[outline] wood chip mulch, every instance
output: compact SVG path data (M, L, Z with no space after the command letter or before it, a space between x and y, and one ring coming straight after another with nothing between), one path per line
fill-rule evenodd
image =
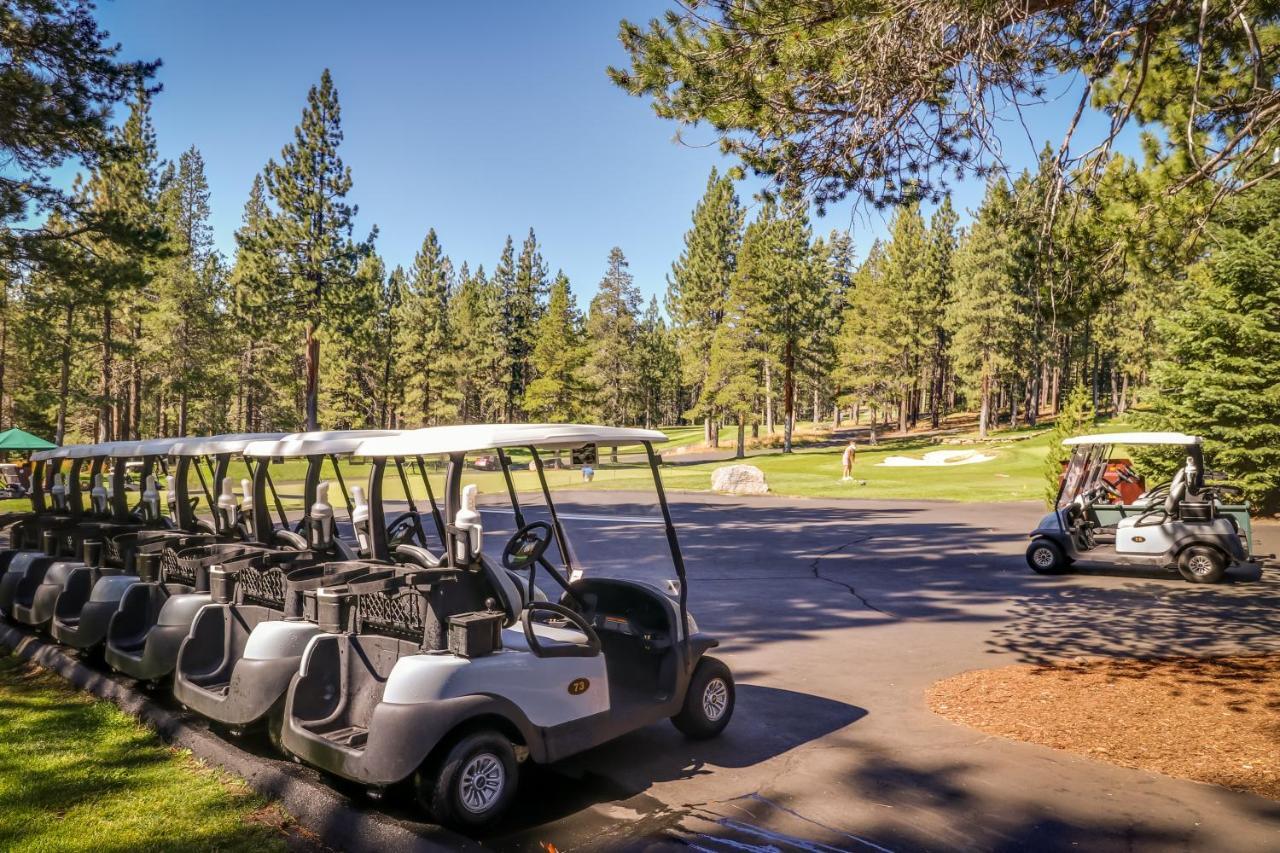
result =
M995 735L1070 751L1097 760L1223 786L1280 800L1280 655L1148 660L1080 658L1051 665L1018 665L962 673L932 685L926 697L932 710L947 719Z

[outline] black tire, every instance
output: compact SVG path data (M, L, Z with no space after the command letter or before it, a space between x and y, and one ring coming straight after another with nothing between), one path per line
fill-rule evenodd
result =
M483 730L466 735L450 748L442 761L435 765L425 764L415 775L414 782L417 800L440 824L461 830L471 830L492 824L507 810L516 794L518 766L513 746L508 738L494 730Z
M1227 567L1226 560L1221 552L1210 546L1195 545L1187 548L1179 554L1178 571L1185 580L1192 583L1218 583L1223 579Z
M1026 561L1029 567L1038 574L1047 575L1062 574L1068 570L1070 564L1060 545L1047 538L1037 538L1032 541L1026 550Z
M718 735L727 725L733 713L736 695L733 676L727 665L714 657L704 657L697 665L687 690L683 708L671 720L675 727L686 736L697 739L707 739Z

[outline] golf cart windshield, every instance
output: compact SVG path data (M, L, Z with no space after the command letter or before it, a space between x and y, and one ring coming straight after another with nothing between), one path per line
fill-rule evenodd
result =
M549 524L554 537L544 556L573 581L583 576L632 578L649 581L660 586L677 577L661 504L644 445L638 444L615 447L541 448L536 445L481 451L467 456L461 484L476 484L485 532L484 552L500 563L504 546L520 527L537 523ZM497 462L497 472L484 468L491 457ZM553 589L540 578L539 582L549 594Z

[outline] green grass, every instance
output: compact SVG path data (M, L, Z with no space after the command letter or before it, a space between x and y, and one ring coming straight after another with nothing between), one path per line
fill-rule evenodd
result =
M12 851L183 850L206 849L255 851L286 849L283 835L266 816L280 814L242 785L199 765L194 759L163 744L156 735L111 704L85 697L51 674L20 662L0 649L0 849Z

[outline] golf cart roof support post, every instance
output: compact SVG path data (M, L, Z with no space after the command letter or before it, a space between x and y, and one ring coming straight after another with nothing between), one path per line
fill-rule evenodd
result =
M192 465L195 471L210 510L216 518L216 500L210 490L200 463L205 460L203 456L194 457ZM215 519L215 529L217 529L217 523Z
M420 542L426 542L425 532L422 528L421 521L416 502L412 495L406 471L403 462L403 457L397 456L394 460L396 468L414 524L414 528Z
M679 582L679 601L681 625L685 643L689 642L687 599L687 589L685 565L659 471L658 460L650 441L644 441L643 444L654 481L655 488L664 521L670 551Z
M530 445L529 449L533 458L539 482L552 522L553 530L565 569L565 576L571 580L573 569L572 561L566 537L550 494L549 487L545 477L543 465L540 456L535 446Z
M449 519L455 519L461 504L461 482L465 458L464 452L450 454L446 470L445 501L445 517ZM453 550L445 545L447 553L452 554Z
M190 504L190 492L187 480L195 457L178 455L174 475L174 494L170 496L170 500L174 502L176 511L176 521L179 529L187 531L194 531L197 527L195 514Z
M390 558L382 496L386 458L375 456L372 460L368 486L369 520L370 554L374 560L389 561Z
M432 516L441 544L445 543L445 527L428 474L426 463L423 457L420 455L415 457L431 508Z
M70 515L74 517L80 516L82 512L82 496L80 487L79 474L83 459L71 459L65 484L68 506Z
M324 454L306 456L307 467L304 484L303 504L302 508L304 521L309 516L310 510L316 500L316 496L323 469L325 458ZM287 528L288 524L282 520L282 526Z
M512 506L517 529L524 527L526 523L524 517L521 505L518 498L510 471L509 460L503 448L497 448L498 457Z
M252 469L252 482L253 500L252 505L254 538L261 543L270 541L268 535L273 528L270 507L267 501L267 483L269 458L263 457L258 459L256 466Z
M33 461L32 465L31 488L29 499L33 512L40 513L45 512L44 491L43 479L45 475L46 463L42 459Z
M354 524L353 507L345 481L340 470L338 458L336 454L330 454L329 459L334 470L335 478L338 484L346 506L348 521Z
M263 469L265 473L265 485L269 490L280 521L281 529L289 530L288 519L282 501L271 477L268 464L263 464ZM304 492L304 515L309 509L309 505L306 500L307 496ZM272 526L268 515L268 523L265 529L269 530ZM314 500L314 489L310 495ZM311 472L308 468L308 478ZM267 463L271 460L264 460Z
M128 521L129 510L125 488L127 467L125 459L121 458L113 461L111 477L110 506L111 516L114 521L121 522Z

